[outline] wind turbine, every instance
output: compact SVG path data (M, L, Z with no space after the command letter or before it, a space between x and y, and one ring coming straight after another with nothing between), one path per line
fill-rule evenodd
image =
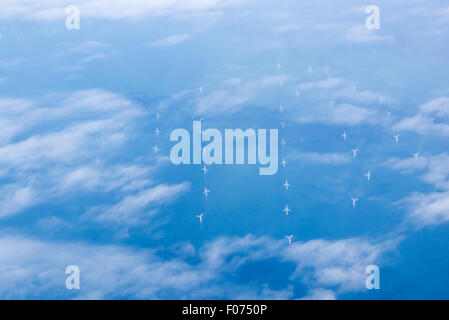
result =
M206 175L208 170L206 167L206 166L205 164L201 170L202 172L203 170L204 175Z
M155 132L158 137L160 132L159 130L160 129L156 128Z
M160 119L160 115L157 111L156 113L156 117L159 122Z
M357 155L358 149L352 149L352 151L355 158Z
M292 235L288 235L290 236L285 236L288 240L290 246L292 243L292 238L295 236Z
M366 174L363 175L366 176L368 181L370 181L371 175L369 170Z
M287 217L288 215L291 210L292 209L289 209L287 204L286 203L285 210L284 208L283 213L284 211Z
M398 143L399 139L399 134L392 136L395 138L395 142Z
M211 191L209 190L205 187L204 188L203 194L207 197L209 192Z
M156 144L153 148L154 153L156 153L160 150L159 149Z
M415 159L418 159L418 157L420 153L418 152L416 153L413 154L413 155Z
M345 131L342 135L342 136L345 141L348 137L348 136L346 132Z
M351 196L351 198L353 205L354 209L356 207L356 203L360 200L359 199L353 198Z
M286 162L285 158L282 158L281 164L283 167L284 169L286 167L287 161Z
M203 219L204 213L201 213L195 217L199 218L200 225L203 221Z
M283 185L285 188L287 192L290 185L287 180L286 180L285 184Z
M284 139L282 139L280 143L281 143L282 147L284 148L286 143Z

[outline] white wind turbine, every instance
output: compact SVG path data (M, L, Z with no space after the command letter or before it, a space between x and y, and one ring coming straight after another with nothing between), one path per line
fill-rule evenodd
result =
M199 218L200 225L203 221L203 219L204 213L201 213L195 217Z
M286 215L288 216L288 215L291 210L292 209L289 209L287 204L286 203L285 209L282 211L285 212Z

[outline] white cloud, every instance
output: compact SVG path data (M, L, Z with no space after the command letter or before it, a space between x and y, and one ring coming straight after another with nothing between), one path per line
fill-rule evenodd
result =
M277 258L284 262L294 263L296 268L290 279L299 279L310 287L315 288L330 288L338 294L344 292L361 290L365 288L365 268L372 264L379 264L383 253L395 247L395 241L372 243L366 240L358 238L333 241L328 241L320 239L303 242L295 242L289 247L285 241L274 241L266 236L258 238L249 235L243 238L221 238L205 246L201 253L204 262L209 268L216 269L234 270L249 261L257 261L266 259Z
M256 80L251 81L246 85L247 89L251 89L264 88L272 86L276 86L280 84L284 84L288 81L289 81L291 77L289 75L285 74L279 74L281 75L270 76L266 76Z
M37 203L36 193L33 189L29 187L25 187L18 184L7 184L2 186L1 190L0 207L1 205L0 214L0 218L3 218L12 215L25 209Z
M408 197L399 201L398 204L405 204L408 209L407 219L413 224L419 227L444 223L449 221L449 185L449 168L447 164L449 163L449 156L446 152L435 156L421 156L416 159L399 159L393 158L388 160L385 164L393 169L398 170L403 174L407 174L416 172L420 172L420 179L425 182L431 184L437 189L444 190L443 192L433 192L428 194L420 193L414 193Z
M421 105L419 109L420 113L414 116L404 118L393 126L395 130L413 131L424 136L428 134L433 135L449 136L449 125L443 122L436 121L434 117L446 118L449 117L449 97L440 97Z
M115 246L93 246L75 243L69 244L54 244L18 237L1 237L0 242L0 253L3 258L0 267L1 297L10 299L38 297L42 294L48 294L55 297L98 299L110 297L119 298L129 296L136 298L167 298L169 290L179 290L180 295L188 293L189 288L197 287L209 280L209 276L179 259L163 261L150 250L139 250ZM65 267L73 264L80 266L81 276L81 290L77 292L65 290Z
M347 79L335 77L329 77L326 79L301 83L296 87L302 91L316 91L319 98L326 97L326 99L339 100L361 104L370 104L375 103L379 104L381 100L383 104L391 104L396 101L390 96L369 90L361 90L358 88L354 89L355 82Z
M301 116L296 119L297 122L302 123L321 123L341 125L377 124L385 121L386 119L379 112L375 110L371 110L349 104L341 104L320 113L316 113L309 115Z
M413 131L419 134L424 135L434 135L449 136L449 125L442 123L435 123L434 119L425 115L419 114L412 117L408 117L401 120L393 126L393 129L397 131Z
M227 88L223 89L218 89L208 93L203 93L204 96L197 97L193 99L194 111L196 115L208 114L209 115L220 115L224 113L233 113L244 107L247 102L256 97L260 90L270 87L278 86L285 83L290 80L291 77L285 74L279 74L281 75L269 76L265 76L252 80L244 82L242 79L238 78L229 79L222 84Z
M103 0L4 0L0 2L0 19L46 20L56 20L65 19L65 8L70 5L77 5L80 9L80 13L83 18L89 18L110 19L114 20L121 19L139 19L156 15L164 15L200 12L218 10L244 2L244 0L195 0L191 1L175 0L160 0L156 1L138 0L117 1Z
M440 117L448 117L449 115L449 97L441 97L436 99L435 99L424 104L420 106L420 111L424 113L433 114Z
M251 98L249 96L241 95L236 95L228 91L221 90L215 91L205 96L198 99L195 109L195 114L219 114L237 111L241 106Z
M400 203L405 203L408 207L409 210L408 215L408 219L414 224L419 227L430 225L435 225L447 222L449 221L449 192L443 192L441 193L435 192L429 194L415 193L408 197L400 201Z
M295 32L303 30L304 28L296 23L290 23L286 24L280 25L274 28L274 32L283 33Z
M418 171L422 172L421 178L425 183L433 184L435 188L449 190L449 168L447 165L449 162L449 156L446 152L435 156L426 156L422 155L415 159L411 157L406 159L401 159L393 158L388 160L385 164L395 170L399 170L402 174L407 174Z
M102 53L96 53L98 54L93 54L86 57L81 60L80 63L83 64L89 63L95 60L100 60L105 58L105 55Z
M348 83L347 82L346 80L341 78L329 78L327 79L319 80L317 81L305 82L298 85L298 89L303 90L318 90L329 89L341 86Z
M7 69L13 67L15 67L21 64L22 63L22 59L17 58L15 59L7 60L5 59L1 59L0 62L0 69Z
M56 216L51 216L45 218L39 219L38 223L37 224L41 229L46 231L47 233L52 232L54 232L63 229L70 228L72 225L66 222L62 219Z
M94 41L90 40L92 41L86 41L81 43L81 44L73 46L73 43L68 50L64 50L64 52L70 51L80 53L88 53L101 48L105 48L109 46L109 44L102 42L98 41Z
M135 225L139 223L145 223L144 219L150 220L150 218L156 214L155 205L168 204L190 189L190 183L181 183L183 184L171 185L162 184L149 189L143 190L134 195L130 195L126 197L118 203L109 207L92 208L86 217L91 217L95 220L101 222L108 222L121 225Z
M349 28L345 34L345 38L347 41L360 43L379 42L394 42L395 38L392 36L384 36L380 35L374 30L369 30L363 25L357 25Z
M283 259L295 262L297 266L293 277L299 277L304 279L315 287L321 288L326 287L337 287L337 291L340 292L364 289L366 276L364 272L366 267L371 264L379 264L381 255L386 251L395 246L394 242L372 243L362 239L346 239L336 241L312 240L305 243L297 243L285 250ZM313 276L308 277L307 272L307 268L314 268Z
M449 20L449 7L441 9L440 9L438 13L440 17L444 19L445 20ZM432 13L434 13L434 10L432 10Z
M229 86L234 87L242 84L243 80L241 78L235 77L234 78L230 78L223 81L223 83L225 86Z
M315 163L334 164L343 164L348 163L352 160L349 154L337 153L327 153L305 152L293 151L288 158L291 159L297 159L303 161L307 161Z
M173 35L162 39L156 40L150 43L149 46L154 47L166 47L173 46L175 45L183 42L189 38L189 35L185 34L180 34L176 35Z
M104 192L116 188L131 190L145 187L149 182L147 175L151 169L133 165L108 167L99 159L117 150L129 137L132 130L132 123L146 114L141 107L121 96L107 91L97 89L74 92L67 95L54 95L34 100L4 98L0 100L0 122L5 129L0 137L0 163L2 168L0 175L14 182L3 187L2 200L5 204L2 216L18 213L28 207L54 197L60 196L72 189L96 190L100 189ZM91 162L96 162L94 167Z
M303 297L302 300L335 300L336 298L336 296L334 292L330 290L322 289L311 289L307 295L308 296Z
M3 258L0 262L0 297L10 299L38 297L46 294L51 297L92 298L120 298L157 299L204 298L212 294L231 299L245 298L274 299L290 299L293 294L293 285L298 279L313 288L306 297L334 298L339 294L364 288L366 275L364 271L367 265L380 262L381 255L395 246L394 242L372 243L362 239L349 239L336 241L314 240L306 242L295 242L289 247L285 241L280 241L267 237L257 237L249 235L244 237L218 238L200 248L197 252L192 248L188 249L188 255L182 254L163 260L155 249L138 249L115 246L90 245L79 243L56 244L34 240L18 236L0 236L0 254ZM264 282L236 284L222 276L235 273L248 262L262 261L275 258L279 263L295 264L297 270L292 274L285 274L285 278L290 278L291 284L280 290L272 290ZM73 264L80 267L81 281L81 291L69 291L65 289L65 267ZM199 258L197 263L187 262L187 258L193 256ZM185 243L180 245L184 247L192 247Z

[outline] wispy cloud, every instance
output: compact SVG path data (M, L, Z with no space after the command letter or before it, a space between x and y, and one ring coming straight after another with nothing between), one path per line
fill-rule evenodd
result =
M250 101L256 97L260 90L271 87L282 85L289 81L291 77L285 74L280 74L278 75L262 76L262 77L245 81L239 78L230 79L233 81L232 82L226 81L223 83L224 87L223 89L218 89L193 99L194 109L195 114L200 115L204 114L211 115L219 115L225 113L234 113L247 105Z
M249 96L241 95L235 95L228 91L221 90L215 91L203 97L199 98L195 110L196 114L216 114L228 112L232 111L235 112L241 107L243 103L247 102L250 98Z
M305 152L294 151L289 154L288 159L297 159L303 161L307 161L315 163L333 164L337 165L338 164L345 164L350 162L351 158L349 154L337 153L327 153Z
M190 187L190 183L181 183L183 184L171 185L167 185L163 184L149 189L143 190L136 194L130 195L126 197L118 203L112 206L104 208L92 208L86 216L87 219L91 217L95 220L102 222L108 222L120 225L134 225L138 223L143 223L146 218L148 223L151 217L156 214L155 205L168 204L184 193L188 191Z
M449 97L441 97L430 101L420 106L418 115L404 118L394 125L394 130L413 131L419 134L425 135L429 134L434 135L449 136L449 125L444 122L445 121L439 122L434 118L442 118L443 120L449 116Z
M67 96L52 95L53 103L48 105L45 98L35 100L17 99L0 99L0 123L4 124L5 129L0 150L2 169L0 175L13 183L4 185L2 195L4 206L3 216L17 213L32 205L60 195L76 188L92 190L102 187L104 191L120 187L130 190L137 186L144 187L148 182L147 174L149 169L131 165L125 166L116 165L111 168L105 167L97 157L104 158L104 152L115 150L129 138L131 124L146 113L140 107L122 96L98 89L74 92ZM102 169L97 168L101 163ZM60 123L56 127L53 123Z
M420 114L415 116L411 117L404 118L394 125L394 130L399 131L413 131L419 134L426 135L428 134L435 135L449 136L449 125L442 123L435 123L432 118L424 115Z
M0 218L3 218L12 215L25 209L39 202L36 196L36 191L29 187L23 186L19 184L7 184L2 186L1 191L2 195L0 199L0 204L2 208L0 212Z
M345 39L350 42L364 43L379 42L395 42L395 37L388 35L379 35L377 31L373 30L368 30L365 26L361 25L357 25L349 28L345 35Z
M398 204L405 204L408 211L407 220L417 227L421 227L440 224L449 221L449 191L449 168L447 165L449 162L449 155L445 153L434 156L421 156L416 159L412 158L404 159L389 159L385 164L393 169L398 170L403 174L407 174L419 172L422 181L432 185L437 189L444 190L444 192L432 192L427 194L418 192L414 192L409 196L399 201Z
M416 159L410 156L409 158L403 159L392 158L383 164L397 171L399 171L403 174L407 174L419 172L421 173L421 180L434 186L439 189L449 189L449 168L446 163L449 163L449 154L443 153L438 155L432 156L421 155Z
M329 77L326 79L317 80L300 83L297 87L300 91L309 91L316 92L319 98L325 97L328 99L337 100L365 105L374 103L379 104L381 103L386 104L391 104L396 101L388 95L369 90L364 90L357 87L355 82L348 79L336 77Z
M186 34L177 34L179 35L174 35L164 38L153 41L154 42L149 43L149 46L154 47L168 47L176 45L181 43L187 40L190 36Z
M400 203L404 203L408 208L408 218L415 226L420 227L431 225L436 225L447 222L449 221L449 192L436 192L428 194L415 193L399 202Z
M80 63L83 64L89 63L95 60L105 59L105 55L101 53L96 53L98 54L93 54L86 57L80 60Z
M5 59L1 59L0 62L0 69L6 69L18 66L22 63L22 59L16 58L14 59L9 59L11 60Z
M332 298L344 292L361 290L364 286L366 266L379 261L385 252L395 247L394 242L372 243L363 239L349 239L333 241L327 241L319 239L305 242L296 242L289 246L285 242L266 237L257 237L249 235L243 237L217 238L198 249L197 253L189 251L199 259L197 263L187 262L185 254L163 259L155 249L140 249L111 245L91 245L80 243L51 243L18 236L3 236L0 240L0 253L3 258L0 263L0 280L2 284L0 291L0 298L29 298L39 296L46 293L50 296L92 299L130 297L141 299L186 298L200 299L210 296L212 290L216 296L232 299L247 297L257 297L261 299L282 299L291 298L293 294L293 284L281 290L272 290L265 282L235 284L222 276L234 273L247 263L275 259L279 265L293 263L296 267L294 273L289 275L293 281L298 280L312 287L306 298L321 296ZM64 273L65 267L74 264L79 266L82 274L81 291L73 292L63 289L65 280ZM109 262L106 266L103 261Z
M379 112L375 110L371 110L349 104L342 104L321 112L298 117L296 121L300 123L319 123L339 125L349 125L372 124L377 124L383 122L385 123L386 118Z
M420 111L424 113L430 114L434 114L439 117L449 117L449 97L441 97L436 99L435 99L428 102L420 106Z
M246 0L228 0L224 1L212 0L200 0L187 2L180 0L162 0L156 1L134 0L129 0L125 3L120 1L96 0L97 1L79 0L75 1L71 0L61 0L56 3L54 1L42 0L31 2L27 0L15 0L13 1L2 1L0 4L0 19L46 20L62 19L65 15L65 8L70 5L74 4L80 7L83 16L87 18L112 19L140 19L148 16L178 14L193 12L199 12L223 9L230 6L238 5Z

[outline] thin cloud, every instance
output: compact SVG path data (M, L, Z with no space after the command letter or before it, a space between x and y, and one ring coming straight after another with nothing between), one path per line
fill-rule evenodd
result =
M408 220L417 227L421 227L445 223L449 221L449 192L436 192L428 194L415 193L399 202L400 203L404 203L408 208Z
M82 16L88 18L108 19L112 20L131 19L141 19L150 16L205 12L223 9L237 5L247 1L245 0L227 0L223 1L213 0L184 1L182 0L162 0L156 1L136 0L120 1L98 0L94 1L86 0L79 0L74 2L73 0L60 0L56 2L52 0L40 0L31 2L27 0L16 0L14 1L4 1L0 2L0 19L42 20L49 20L51 21L65 18L65 8L70 5L76 4L80 9Z
M54 243L30 239L25 237L3 235L0 239L0 253L3 258L0 263L1 275L0 297L22 299L48 294L60 298L70 294L70 298L99 299L116 299L124 296L139 299L189 298L204 299L212 294L230 299L246 297L257 297L261 299L292 299L293 291L293 284L305 284L313 288L320 288L319 292L313 289L305 296L310 298L320 293L329 298L343 293L363 290L366 276L365 271L366 266L380 261L384 253L394 249L396 245L396 241L374 242L359 238L330 241L319 239L302 242L295 242L289 247L285 242L267 237L256 237L251 235L230 238L226 237L216 238L196 250L190 249L187 256L183 253L172 258L164 258L156 249L139 249L114 245L92 245L81 243ZM286 264L295 266L295 271L288 276L295 282L279 290L270 289L264 282L235 284L223 276L233 274L246 264L270 259L280 265ZM61 277L67 265L79 265L82 274L81 291L71 292L63 289L65 278ZM196 263L191 262L192 255L198 259Z
M1 59L0 62L0 69L7 69L18 66L22 63L23 60L18 58L14 59Z
M361 25L357 25L349 28L345 35L345 40L350 42L363 43L368 43L385 42L390 43L395 41L395 38L392 36L384 36L380 35L374 30L368 30L365 26Z
M152 47L168 47L176 45L181 43L187 40L190 36L186 34L179 34L177 35L173 35L162 39L156 40L150 43L149 46Z
M32 100L8 98L0 100L0 123L4 124L5 131L1 137L3 142L0 148L0 163L2 167L1 176L13 182L2 187L3 213L0 217L16 214L34 205L63 195L75 189L107 191L116 188L131 190L143 188L149 183L148 174L152 169L131 165L125 166L117 165L110 168L99 160L99 156L104 157L104 152L113 152L130 138L130 126L146 113L140 107L122 96L98 89L73 92L67 96L52 95L52 104L48 105L46 98ZM62 124L54 127L55 122Z
M332 164L336 165L339 164L343 164L350 163L351 159L350 155L341 153L327 153L305 152L294 151L289 155L289 159L297 159L303 161L308 161L314 163Z
M349 125L372 124L377 124L382 122L385 118L379 112L375 110L371 110L349 104L341 104L330 109L330 110L303 116L298 117L296 120L299 123L320 123L338 125Z
M142 222L144 218L148 219L156 213L155 208L156 205L169 204L190 189L190 183L182 183L175 185L170 185L162 184L149 189L143 190L136 194L130 195L126 197L118 203L112 206L104 208L102 207L96 208L92 208L85 218L91 218L100 222L106 222L125 225L135 225Z

